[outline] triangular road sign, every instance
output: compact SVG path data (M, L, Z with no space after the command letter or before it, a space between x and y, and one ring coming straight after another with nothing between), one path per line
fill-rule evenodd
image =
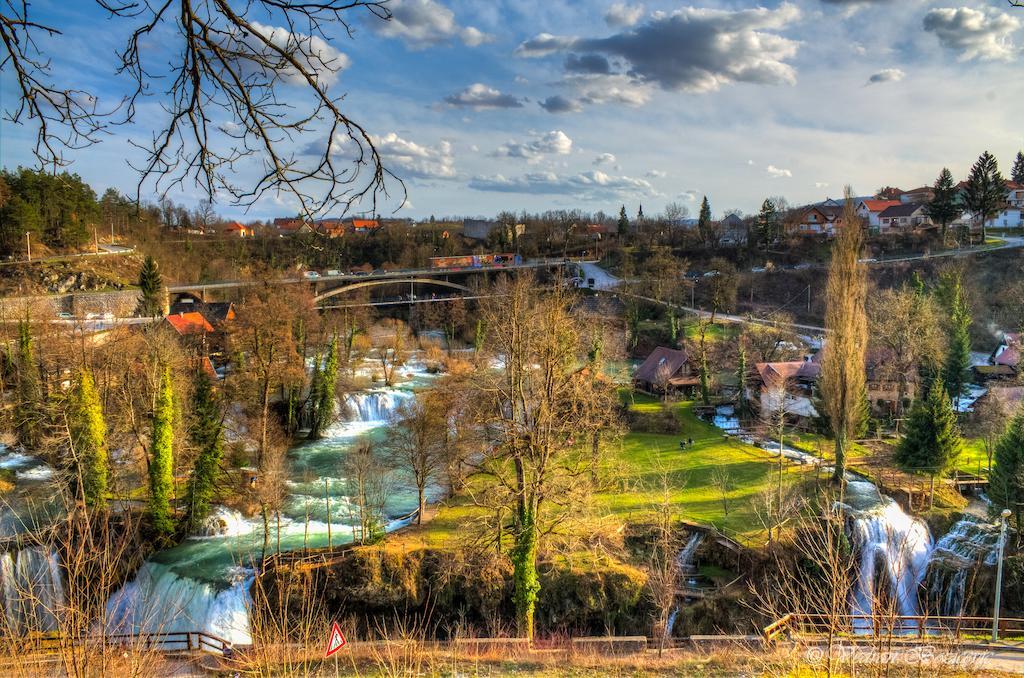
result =
M335 621L332 626L327 647L324 658L329 657L341 649L347 642L343 635L337 622Z

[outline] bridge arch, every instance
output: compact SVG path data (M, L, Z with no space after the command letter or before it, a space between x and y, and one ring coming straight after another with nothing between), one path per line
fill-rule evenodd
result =
M314 297L314 301L318 303L335 296L359 289L376 286L412 284L424 284L450 288L473 294L474 290L464 285L444 280L429 278L396 278L392 279L369 280L357 282L322 292Z

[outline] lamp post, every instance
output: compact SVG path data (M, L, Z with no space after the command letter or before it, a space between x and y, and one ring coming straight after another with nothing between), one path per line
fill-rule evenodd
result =
M1007 527L1007 519L1011 514L1010 509L1003 509L1000 515L1000 533L997 548L997 573L994 603L993 622L991 641L995 644L998 640L1001 589L1003 569L1003 556L1005 539Z

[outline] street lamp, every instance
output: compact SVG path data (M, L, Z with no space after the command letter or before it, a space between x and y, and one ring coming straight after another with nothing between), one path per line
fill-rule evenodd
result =
M1005 539L1007 527L1007 519L1011 514L1010 509L1003 509L1000 515L1000 533L997 548L997 574L994 605L992 635L991 639L993 643L998 642L998 634L1001 591L1003 567L1003 556Z

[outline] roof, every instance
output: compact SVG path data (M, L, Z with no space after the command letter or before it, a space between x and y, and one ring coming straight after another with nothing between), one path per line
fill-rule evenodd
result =
M873 212L883 212L886 208L903 204L898 200L890 200L866 199L859 203L863 204L868 211Z
M206 319L199 312L189 312L166 316L165 319L181 336L196 334L210 333L215 330Z
M924 206L919 203L898 203L887 208L878 215L881 218L908 217L913 215Z
M1011 367L1016 367L1019 365L1021 356L1021 333L1005 333L1000 347L996 349L991 362L996 365L1003 365Z
M224 228L225 231L241 231L248 230L248 227L236 221L229 222Z
M812 360L799 360L793 361L766 363L756 363L756 369L763 383L768 386L782 386L786 381L795 380L813 381L817 379L822 369L819 362Z
M379 228L380 224L377 220L365 219L352 219L352 227L355 229L372 229Z
M903 192L903 195L909 194L920 193L934 193L934 188L930 186L923 186L914 189L908 190Z
M273 223L275 228L278 230L287 231L296 231L307 225L302 219L296 218L275 218Z
M637 369L634 375L634 380L650 383L657 381L658 371L667 366L669 378L674 377L685 365L689 357L686 351L673 349L665 347L657 347Z

